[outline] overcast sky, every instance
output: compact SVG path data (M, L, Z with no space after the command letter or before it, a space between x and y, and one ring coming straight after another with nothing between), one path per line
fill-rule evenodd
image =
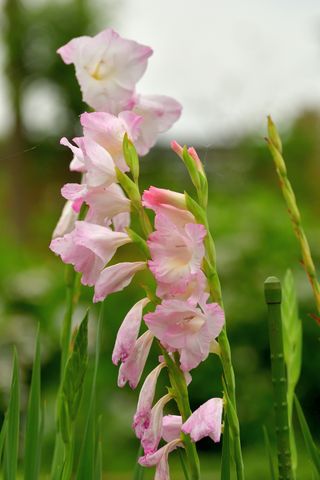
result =
M316 0L167 0L156 1L144 0L124 0L120 3L114 24L120 33L150 45L154 50L146 75L139 84L139 90L151 93L161 93L175 96L184 106L183 116L169 136L189 141L198 141L204 145L215 142L224 137L242 135L244 131L255 129L263 132L266 115L270 113L279 121L294 117L305 107L320 107L320 2Z
M320 0L185 0L113 0L113 26L120 34L151 46L155 54L150 58L147 72L137 86L140 92L172 95L183 104L184 110L180 120L165 139L176 138L182 142L197 143L208 146L230 137L237 139L245 132L255 130L261 133L265 127L265 116L270 113L279 122L294 118L304 107L320 108ZM55 98L50 103L45 91L39 101L39 119L35 118L35 108L29 120L42 124L54 110ZM8 122L5 90L0 76L0 132ZM110 16L110 11L105 7L111 3L104 0L98 0L102 28L106 25L101 11Z

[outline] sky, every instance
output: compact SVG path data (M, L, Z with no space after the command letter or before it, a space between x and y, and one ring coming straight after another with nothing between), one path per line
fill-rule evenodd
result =
M105 27L107 18L112 11L112 25L121 35L151 46L154 52L145 75L138 85L138 92L172 95L183 104L183 114L179 121L162 140L175 138L182 143L195 143L207 146L237 139L249 132L264 133L267 115L271 114L280 125L292 120L305 108L320 108L320 2L316 0L203 0L112 0L96 0L101 29ZM41 107L36 117L34 108L31 116L28 105L34 101L26 101L25 114L27 119L40 125L54 117L56 97L49 99L46 90L34 92ZM9 123L10 114L6 100L5 85L0 75L0 134Z
M207 146L231 138L235 139L250 131L262 132L265 128L266 116L270 113L280 124L293 119L303 108L320 108L320 2L315 0L198 0L163 0L159 1L141 0L123 0L118 8L113 26L123 35L152 46L154 53L150 60L147 72L139 84L139 90L148 93L159 93L173 96L181 102L184 108L181 119L170 132L170 138L178 138L182 141L197 142Z

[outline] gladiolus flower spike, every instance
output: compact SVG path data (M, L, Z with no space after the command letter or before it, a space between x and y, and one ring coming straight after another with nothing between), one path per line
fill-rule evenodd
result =
M172 147L185 163L197 192L199 205L184 194L152 186L141 195L138 182L140 168L138 155L145 155L155 143L158 135L169 129L181 114L181 104L167 96L137 94L136 85L146 69L152 50L148 47L122 37L108 28L94 37L77 37L57 50L66 64L74 64L84 101L96 110L89 113L84 112L79 119L84 133L72 141L62 138L61 143L72 151L70 170L82 173L82 182L66 184L60 192L67 201L49 248L81 275L81 283L94 287L94 302L102 302L108 295L126 288L138 272L148 270L154 277L156 288L146 286L147 298L141 299L130 309L119 328L112 355L113 364L119 365L118 386L123 388L127 382L134 390L139 384L153 343L157 342L162 352L161 361L146 377L141 388L136 412L133 421L133 428L145 452L138 462L144 466L156 466L155 480L169 480L168 454L177 448L185 448L190 477L194 480L200 479L200 465L195 443L206 435L216 442L220 440L222 419L222 398L210 399L192 413L188 395L188 384L191 380L190 371L206 360L224 327L224 313L222 305L213 301L212 277L218 278L216 272L209 269L215 268L213 245L206 218L207 183L203 167L195 148L183 148L174 140ZM119 247L131 242L140 245L143 258L109 264ZM168 371L170 384L160 399L156 400L157 381L163 369ZM129 229L132 209L139 214L140 230ZM164 409L169 410L174 400L181 415L164 414ZM152 209L155 215L153 227L148 216L147 209ZM70 338L71 322L63 327L67 332L66 339ZM79 211L85 211L84 219L79 217ZM226 370L227 383L231 372Z

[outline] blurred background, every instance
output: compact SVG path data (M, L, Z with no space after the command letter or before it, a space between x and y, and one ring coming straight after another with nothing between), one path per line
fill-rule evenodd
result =
M76 176L68 171L69 152L58 144L61 136L71 138L79 133L78 115L87 108L82 102L73 67L64 65L55 50L75 36L95 33L110 25L122 35L151 46L155 50L145 76L138 85L139 92L172 95L185 106L180 121L141 162L143 189L151 185L193 192L182 162L168 148L170 138L196 146L208 172L210 191L210 221L216 244L237 382L238 401L247 478L262 478L268 467L263 445L262 424L273 425L266 313L263 296L263 281L270 274L283 278L287 268L291 266L296 281L304 334L304 359L298 394L314 432L320 432L319 330L308 315L315 312L311 291L299 262L299 252L279 190L272 162L263 139L266 128L266 115L270 113L281 128L289 174L296 192L316 264L320 266L319 195L320 165L320 4L314 0L298 1L203 0L196 3L191 1L105 0L0 0L1 15L0 80L0 257L0 408L3 413L7 404L11 373L12 345L16 343L20 357L24 399L28 391L37 323L41 323L42 343L42 380L47 414L45 432L44 471L49 468L53 442L53 411L59 372L59 335L64 306L64 267L47 247L64 202L59 189L67 181L77 181ZM110 361L116 330L129 307L143 295L137 281L124 291L107 299L98 395L98 410L102 414L104 467L106 478L122 480L131 478L138 446L130 427L138 393L116 387L117 369ZM190 389L193 409L211 396L222 394L219 361L212 357L194 373ZM205 478L218 478L207 472L219 470L219 445L204 441L200 444ZM89 289L84 290L74 323L82 317L92 295ZM94 348L95 310L90 323L93 352ZM312 478L302 460L303 473L300 478ZM166 384L163 378L158 391Z

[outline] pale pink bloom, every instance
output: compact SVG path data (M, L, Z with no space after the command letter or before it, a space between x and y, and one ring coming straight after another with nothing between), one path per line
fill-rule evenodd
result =
M110 154L106 150L93 140L91 138L83 137L79 137L78 141L84 155L84 161L86 169L85 179L85 183L91 187L105 186L109 186L117 181L114 162Z
M139 458L139 464L146 467L156 466L156 470L154 480L170 480L169 468L168 461L168 454L178 447L183 447L183 444L179 438L168 443L161 448L155 452L144 456Z
M150 418L153 400L154 400L155 391L158 378L161 371L166 365L163 361L153 370L149 373L144 382L141 388L138 401L137 408L136 412L134 416L133 427L138 438L141 439L144 432L149 427L150 423Z
M58 237L61 237L67 233L70 233L73 229L77 218L77 214L72 207L72 203L71 201L67 201L64 206L61 215L55 228L52 237L54 239Z
M151 253L152 260L148 262L150 269L159 283L172 285L175 293L183 293L191 280L193 275L197 275L201 271L201 266L205 251L203 240L206 235L206 228L201 224L188 223L183 228L179 228L164 215L160 213L156 215L156 224L157 230L150 235L147 243Z
M79 212L82 204L84 202L90 207L86 216L86 221L93 223L104 225L109 225L112 220L116 217L116 221L119 225L118 215L124 213L129 215L130 209L130 201L124 194L121 188L118 184L112 184L108 187L89 187L85 184L79 184L74 183L70 184L66 184L61 191L63 197L73 202L73 209L77 212ZM115 230L120 231L124 230L124 227L129 226L128 216L126 216L123 228L115 228Z
M173 151L181 158L182 158L183 152L183 148L177 141L173 140L170 144Z
M167 283L157 282L157 296L163 299L168 299L173 298L187 301L193 305L197 305L197 304L202 297L204 292L208 289L207 279L202 271L195 274L191 274L183 289L181 285L177 285L174 283Z
M138 271L143 270L146 266L146 262L123 262L107 267L100 273L99 277L95 283L95 292L93 302L98 302L103 301L106 297L112 293L120 291L124 289L131 281L133 277Z
M61 259L66 263L74 265L75 270L82 273L82 283L85 285L93 285L96 281L100 273L116 252L117 248L131 241L127 234L120 232L113 232L110 228L97 225L82 221L76 221L74 230L70 233L66 234L62 237L52 240L50 247L52 251L61 256Z
M141 335L135 343L134 347L129 356L124 363L122 363L119 369L118 380L118 386L122 387L128 382L131 388L135 389L139 382L151 347L154 336L152 334L148 329L143 335Z
M124 212L118 214L112 218L112 223L115 231L126 231L126 230L130 225L131 218L130 216L130 212Z
M142 199L145 207L152 209L157 213L158 209L163 205L169 205L181 209L186 209L186 203L184 194L183 194L166 189L159 188L152 186L149 189L144 191Z
M123 111L117 116L104 112L83 113L80 117L81 125L83 126L84 136L91 138L97 143L107 150L113 159L118 168L125 172L129 170L129 168L124 160L122 147L124 134L127 133L129 138L135 143L140 131L140 126L143 118L130 111Z
M205 294L200 302L200 307L196 307L185 301L173 299L169 300L164 300L161 304L157 306L155 311L147 314L143 318L151 331L169 351L178 351L180 354L180 362L182 371L188 371L196 367L200 362L205 360L209 354L211 341L218 336L224 324L224 312L217 303L209 304L204 303L209 296Z
M177 121L181 114L182 106L177 101L170 97L159 95L136 95L134 101L133 112L141 116L143 119L140 130L140 133L136 141L134 142L138 153L141 155L146 155L156 142L158 135L167 131Z
M133 349L139 333L142 317L143 308L149 303L149 298L144 298L137 302L129 311L123 321L118 331L115 344L112 355L112 359L113 363L117 365L119 361L124 362L126 361Z
M162 426L162 438L167 442L169 442L175 439L179 438L179 437L181 433L182 421L182 417L178 415L167 415L163 417Z
M182 426L182 431L185 433L190 435L192 441L196 442L207 436L208 436L215 442L220 442L222 420L223 402L222 398L212 398L199 407L188 419Z
M148 57L152 54L152 50L148 47L123 38L111 29L106 29L94 37L84 36L73 39L57 51L66 64L74 64L78 81L80 85L84 101L97 110L117 113L122 110L122 106L129 102L133 94L137 82L146 70Z
M148 428L144 431L141 439L141 443L143 447L145 455L155 452L158 447L160 441L162 436L163 410L165 406L172 398L172 394L167 394L160 398L151 410L150 421Z
M84 161L84 155L82 150L79 146L79 137L73 138L73 142L78 146L73 145L66 137L62 137L60 141L60 144L66 146L71 150L74 155L73 159L70 163L70 170L73 171L81 172L82 173L86 171L86 169Z
M165 189L161 189L151 186L149 190L145 190L142 197L142 202L145 207L152 209L155 213L164 215L178 227L183 227L187 223L194 223L195 220L192 214L186 209L185 196L182 194ZM156 214L155 225L157 229L157 216Z
M110 154L102 147L91 138L83 137L78 137L73 140L77 143L78 147L74 147L70 142L64 140L63 144L67 146L75 153L75 150L80 150L81 154L79 153L74 158L70 165L76 161L77 169L77 171L85 172L84 183L91 187L108 186L117 181L114 162ZM82 164L80 168L80 156ZM76 170L74 166L72 169Z

